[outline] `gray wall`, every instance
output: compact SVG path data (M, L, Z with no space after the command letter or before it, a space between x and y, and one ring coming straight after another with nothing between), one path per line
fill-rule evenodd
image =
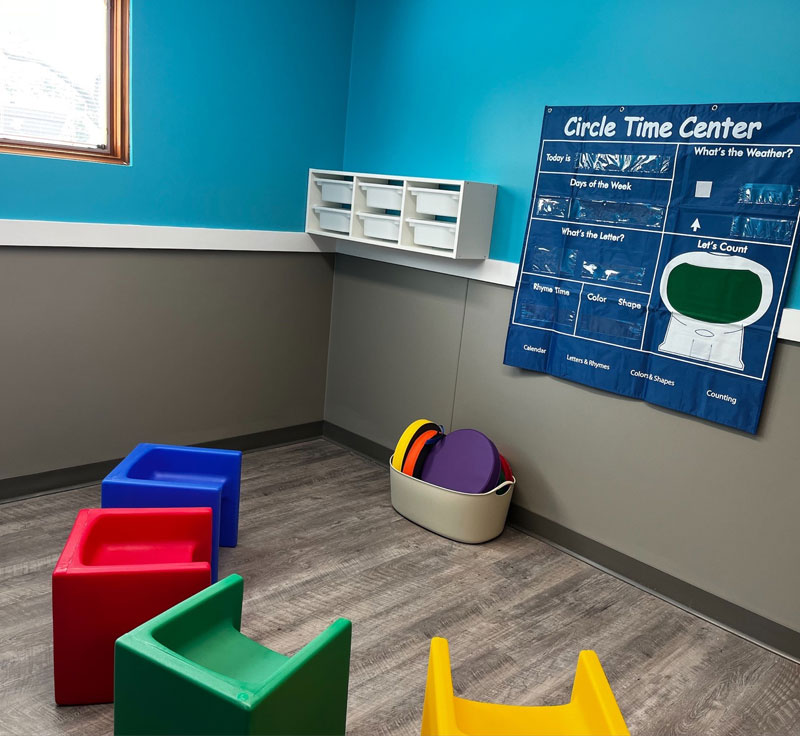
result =
M196 443L322 420L333 270L331 257L314 254L31 248L1 248L0 257L0 479L97 462L123 456L139 441Z
M759 433L753 437L683 415L544 375L501 365L512 289L337 255L325 419L389 447L409 421L422 416L457 427L477 427L492 437L511 462L518 480L514 502L568 528L795 630L800 630L800 588L797 584L800 550L797 543L800 494L792 463L800 443L800 397L795 380L800 374L800 346L779 343Z
M388 447L395 443L399 431L413 419L427 416L449 426L453 409L467 281L430 272L393 267L338 255L331 324L325 414L328 421Z

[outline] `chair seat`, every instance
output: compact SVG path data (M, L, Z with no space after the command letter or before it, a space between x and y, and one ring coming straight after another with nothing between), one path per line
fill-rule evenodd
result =
M141 444L129 456L131 462L121 464L126 466L126 474L128 478L140 480L168 480L171 476L178 480L194 479L222 484L227 480L228 465L237 453L179 446Z
M165 646L186 659L215 673L235 681L247 689L256 690L275 672L288 661L288 657L273 651L237 631L230 622L226 622L200 632L185 641L171 641L169 635L162 636L154 631L154 638Z
M218 488L222 487L226 480L225 476L191 473L152 470L154 471L147 473L145 477L138 479L145 480L150 480L158 482L173 483L212 488Z
M455 719L462 731L472 736L586 736L597 733L581 708L571 704L551 706L519 706L495 704L468 700L454 697Z
M167 564L197 561L197 546L193 541L176 540L174 541L144 542L124 542L120 543L106 542L98 544L88 551L80 561L84 566Z

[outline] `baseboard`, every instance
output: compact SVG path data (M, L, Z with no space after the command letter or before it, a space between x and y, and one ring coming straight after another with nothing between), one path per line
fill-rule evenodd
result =
M0 503L7 502L51 492L58 490L67 490L91 484L102 479L120 462L122 457L98 462L26 475L13 477L0 480Z
M122 457L78 466L4 479L0 479L0 502L12 501L26 497L84 486L99 482L120 462ZM323 421L308 423L195 444L199 447L233 449L246 451L315 438L322 435Z
M594 565L665 599L709 621L796 661L800 659L800 633L662 571L515 504L511 504L508 523L519 530L548 542Z
M248 434L198 444L195 446L216 449L234 449L244 452L320 437L323 433L323 421L317 421L308 423Z
M330 422L324 420L322 434L325 438L363 455L384 465L388 465L392 450L373 441Z

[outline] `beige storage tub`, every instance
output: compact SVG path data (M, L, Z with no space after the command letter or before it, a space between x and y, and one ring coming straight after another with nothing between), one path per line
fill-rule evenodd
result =
M401 472L392 467L390 458L389 464L390 476L391 502L396 511L408 519L429 530L455 541L474 544L488 541L502 534L515 484L515 477L482 494L462 493L430 484Z

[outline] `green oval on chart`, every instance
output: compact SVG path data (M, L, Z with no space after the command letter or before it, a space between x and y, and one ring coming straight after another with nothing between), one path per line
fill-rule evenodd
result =
M741 322L758 310L762 295L762 283L758 275L750 270L706 267L683 263L674 268L669 275L667 286L667 296L672 307L676 311L690 318L702 321L721 324L729 324Z

